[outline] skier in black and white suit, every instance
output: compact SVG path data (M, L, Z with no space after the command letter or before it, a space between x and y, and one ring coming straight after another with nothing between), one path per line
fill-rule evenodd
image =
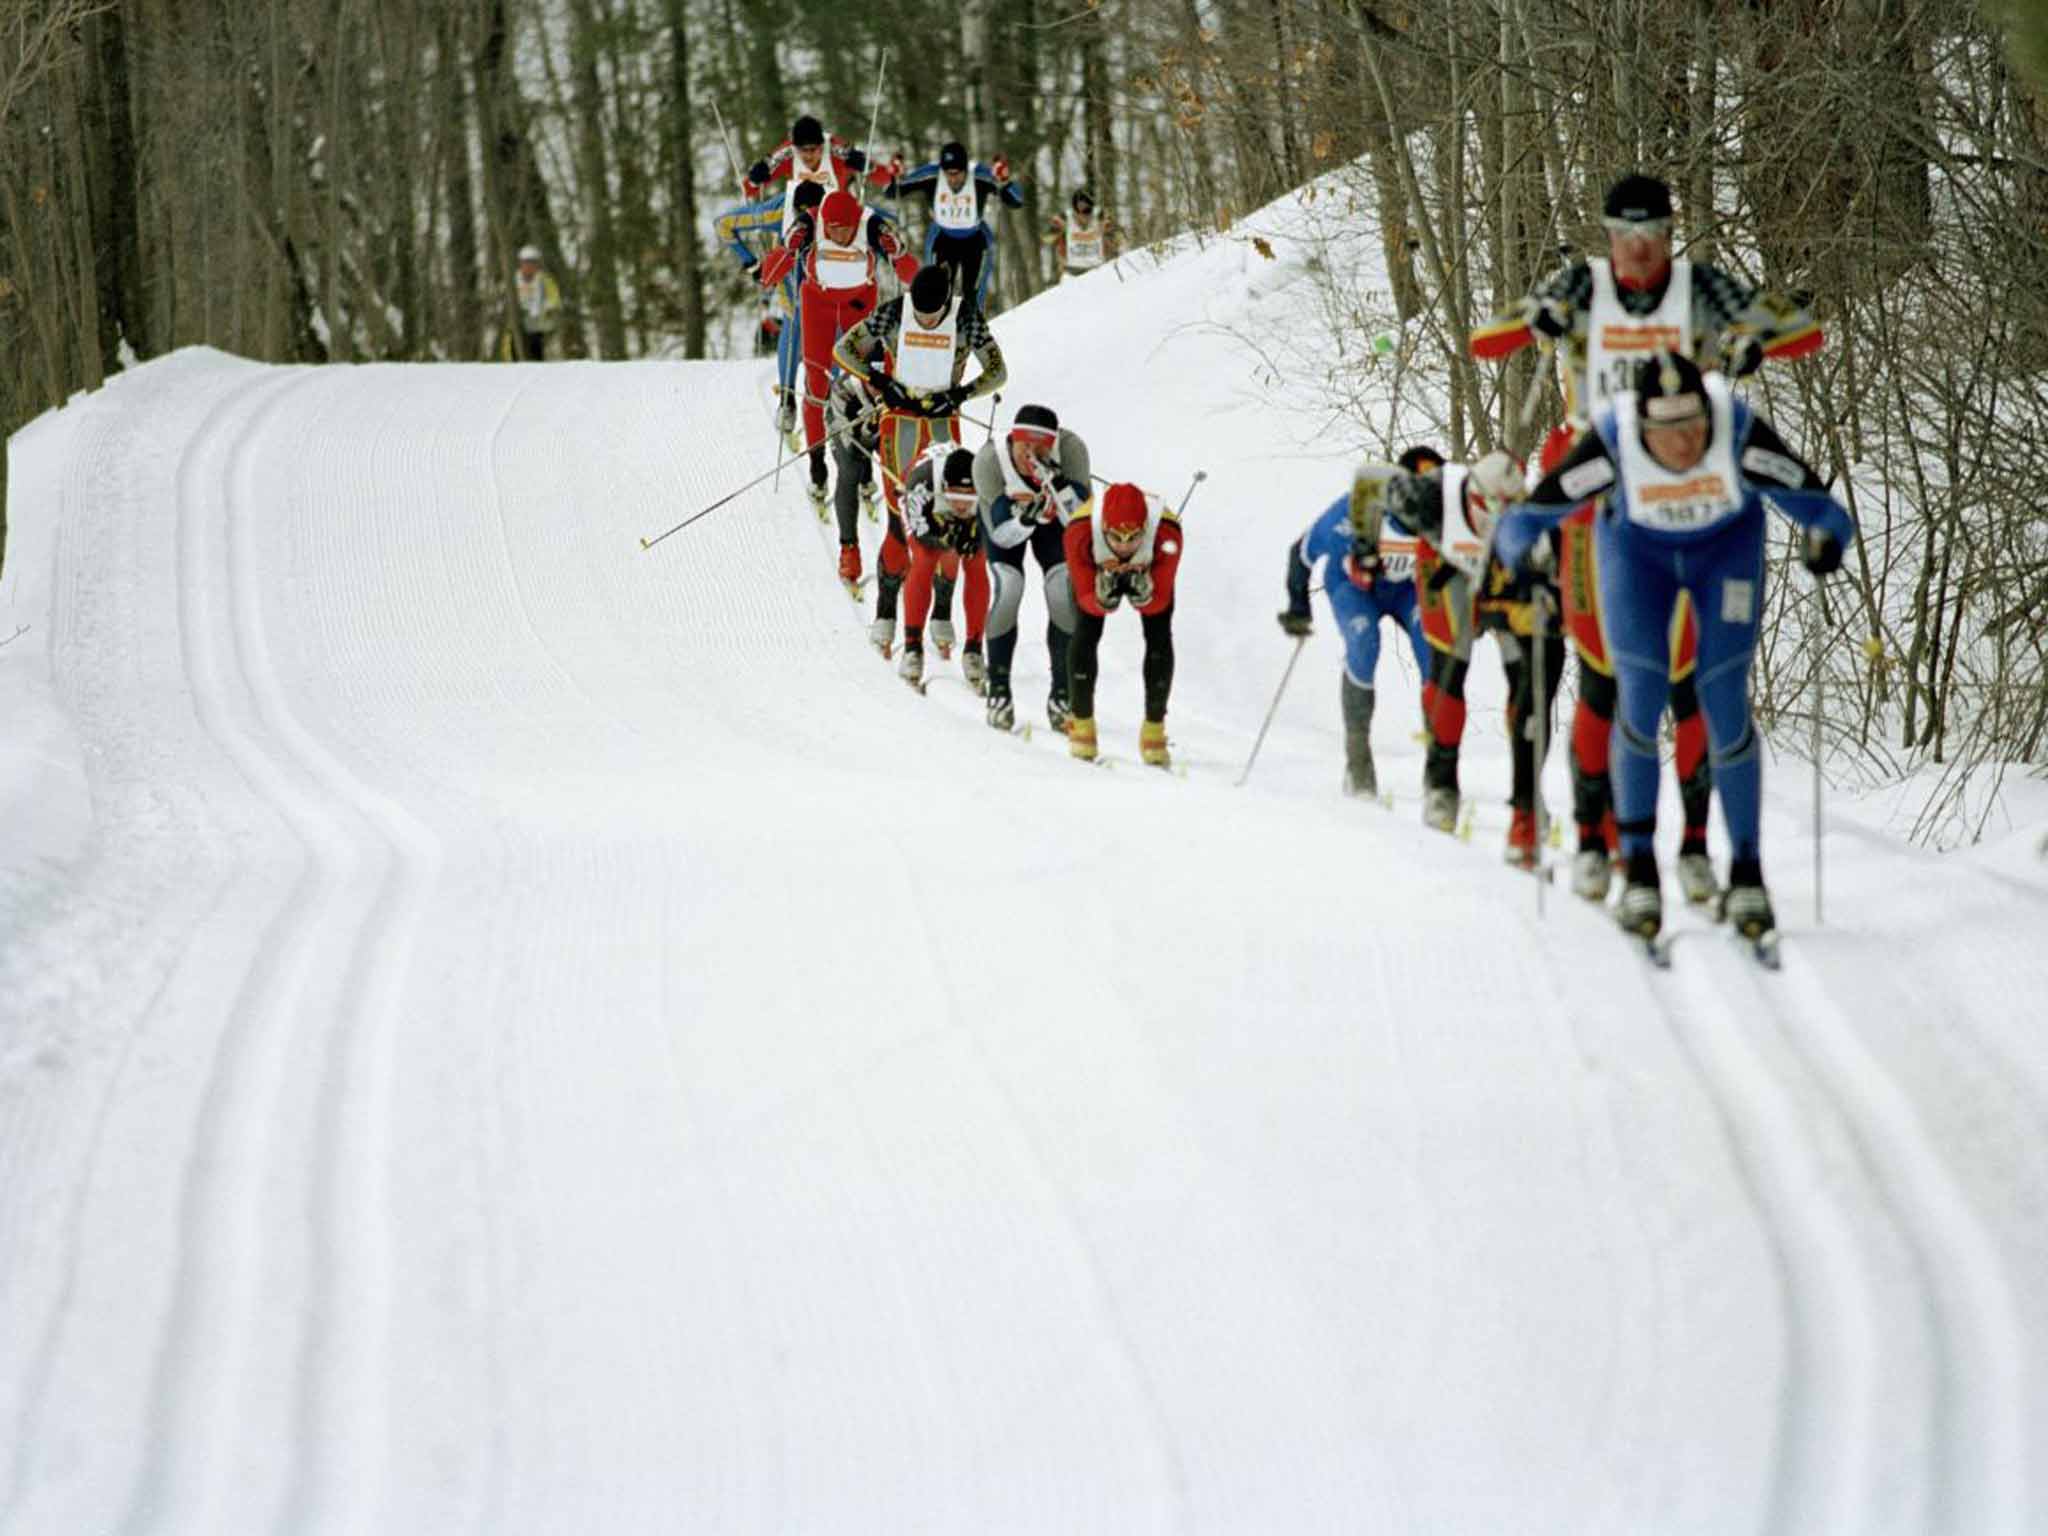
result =
M1063 731L1070 716L1068 697L1068 651L1078 615L1067 571L1062 529L1067 521L1091 498L1088 448L1077 434L1060 426L1055 411L1036 404L1020 408L1003 443L989 442L977 453L974 475L994 591L987 627L987 721L991 727L1008 730L1016 721L1010 679L1025 579L1024 561L1027 548L1040 565L1048 614L1047 641L1052 681L1047 710L1051 727Z

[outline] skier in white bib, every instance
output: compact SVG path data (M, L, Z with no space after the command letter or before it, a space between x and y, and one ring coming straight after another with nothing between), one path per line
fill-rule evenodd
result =
M1054 246L1064 279L1082 275L1101 266L1119 253L1120 233L1111 216L1097 210L1090 192L1085 187L1072 193L1069 214L1053 216L1043 242Z
M1023 191L1012 178L1007 160L999 155L990 165L971 161L963 144L955 140L943 146L938 160L897 175L883 194L891 198L922 195L929 198L931 217L924 254L926 264L939 263L955 270L957 292L971 295L976 308L986 311L988 290L996 262L996 247L990 212L996 202L1015 208L1023 207Z

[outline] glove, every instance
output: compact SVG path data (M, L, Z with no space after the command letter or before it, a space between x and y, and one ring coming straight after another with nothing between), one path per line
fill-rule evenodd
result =
M969 391L965 386L955 385L941 391L933 397L934 403L940 406L942 415L951 415L957 412L969 396Z
M1119 573L1098 569L1095 575L1094 588L1098 604L1107 612L1117 608L1121 600Z
M865 170L867 166L867 158L863 150L857 147L846 149L841 157L848 168L855 172L860 172Z
M951 395L950 388L917 396L914 401L914 408L918 414L928 419L941 419L951 414L951 408L948 402Z
M1571 331L1571 317L1564 304L1553 296L1534 301L1528 321L1530 330L1553 341L1563 339Z
M1012 514L1016 521L1029 528L1035 528L1045 520L1047 509L1042 499L1036 495L1028 499L1011 498Z
M1007 185L1011 178L1010 168L1006 157L1000 155L994 160L991 169L998 186Z
M1294 638L1307 638L1312 632L1312 618L1308 612L1290 608L1281 612L1277 616L1278 623L1285 634Z
M770 177L770 167L765 159L756 161L749 169L747 175L747 179L754 187L764 187Z
M1381 561L1376 544L1368 544L1354 539L1351 552L1343 564L1344 573L1354 586L1364 589L1372 586L1380 572Z
M893 267L900 282L906 286L913 280L920 266L917 258L907 253L896 255L893 261Z
M783 241L784 247L792 252L800 252L807 241L808 223L800 218L792 224Z
M1153 600L1156 590L1153 575L1149 569L1140 569L1127 574L1127 589L1135 606L1142 608L1150 604Z
M912 410L912 402L906 391L892 376L885 374L871 375L870 384L888 410L906 414Z
M1723 369L1729 378L1736 379L1745 377L1757 371L1763 365L1764 347L1760 338L1752 333L1744 333L1730 339L1722 350Z
M1829 575L1840 569L1844 552L1842 542L1832 534L1820 528L1807 529L1804 542L1803 563L1808 571L1819 578Z

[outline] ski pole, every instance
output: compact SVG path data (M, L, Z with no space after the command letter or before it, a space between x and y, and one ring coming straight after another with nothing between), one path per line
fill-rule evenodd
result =
M807 448L803 454L791 454L786 458L779 458L775 467L751 480L670 528L652 537L643 536L639 541L643 550L648 550L682 529L737 498L746 491L776 476L789 463L809 454ZM820 447L855 427L873 413L875 407L870 406L841 426L825 434L820 441Z
M1553 344L1546 340L1539 344L1538 366L1532 378L1531 384L1525 395L1518 417L1520 428L1524 431L1530 430L1547 383L1547 367L1553 352Z
M863 144L864 155L872 165L874 154L873 140L878 124L879 102L886 65L890 50L886 45L882 51L878 68L877 79L873 97L869 133Z
M1233 787L1242 787L1247 781L1267 733L1274 718L1295 665L1305 645L1308 636L1304 635L1297 638L1282 678L1267 712L1243 771Z
M989 419L985 424L985 435L984 444L985 448L992 440L994 423L1002 398L1000 391L993 394L991 401L991 414Z
M1547 874L1544 862L1545 820L1542 776L1548 744L1548 705L1545 645L1548 615L1547 595L1539 588L1532 602L1532 685L1534 708L1531 724L1533 761L1532 776L1532 817L1535 824L1535 864L1536 904L1539 921L1545 917L1545 889Z
M1821 662L1821 645L1817 633L1813 643L1812 805L1814 874L1814 921L1817 928L1823 922L1823 828L1822 817L1823 779L1821 765L1823 741L1822 724L1825 705L1825 672ZM1823 578L1816 576L1814 601L1817 606L1822 604ZM1823 611L1821 625L1826 624Z
M720 131L722 144L727 154L730 167L734 174L742 196L745 195L746 179L741 171L717 102L714 98L713 104L714 112Z
M1191 483L1176 512L1176 519L1183 513L1195 490L1208 477L1205 469L1197 469L1194 474Z

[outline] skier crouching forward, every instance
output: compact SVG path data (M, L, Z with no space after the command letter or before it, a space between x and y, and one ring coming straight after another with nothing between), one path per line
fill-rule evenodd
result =
M974 477L974 452L942 440L931 445L913 468L904 491L901 514L909 536L910 565L903 594L905 643L899 669L906 682L921 684L924 673L924 627L935 580L963 584L966 632L962 666L963 678L979 694L987 682L981 647L990 594L988 563L983 552Z
M1835 571L1855 530L1852 518L1766 422L1735 397L1723 375L1706 376L1682 355L1662 351L1639 366L1634 385L1593 416L1592 429L1496 531L1496 555L1507 564L1525 565L1538 537L1590 496L1603 495L1608 505L1595 522L1600 604L1618 682L1614 787L1626 882L1616 914L1623 928L1653 939L1662 926L1662 898L1654 844L1659 773L1658 726L1670 693L1669 634L1680 595L1690 593L1699 624L1698 687L1707 723L1715 780L1732 849L1728 890L1721 896L1721 914L1751 941L1775 932L1775 918L1762 877L1759 828L1760 761L1749 705L1749 680L1764 597L1766 500L1803 530L1805 564L1818 576Z
M1128 598L1140 617L1144 639L1143 674L1146 718L1140 734L1141 758L1148 764L1164 767L1170 763L1164 720L1175 666L1171 626L1176 572L1181 558L1182 534L1178 518L1164 503L1129 483L1111 485L1097 502L1078 509L1064 533L1068 569L1079 614L1072 642L1069 671L1073 715L1067 730L1071 754L1087 761L1098 756L1094 698L1098 669L1098 650L1108 614Z
M1086 444L1075 432L1061 427L1055 411L1034 403L1020 408L1004 441L986 443L976 457L975 476L994 587L988 638L987 724L1007 731L1014 726L1011 670L1025 579L1024 564L1027 549L1040 565L1048 617L1047 641L1052 682L1046 711L1052 729L1066 730L1071 713L1068 657L1077 613L1061 528L1089 499L1090 463Z

